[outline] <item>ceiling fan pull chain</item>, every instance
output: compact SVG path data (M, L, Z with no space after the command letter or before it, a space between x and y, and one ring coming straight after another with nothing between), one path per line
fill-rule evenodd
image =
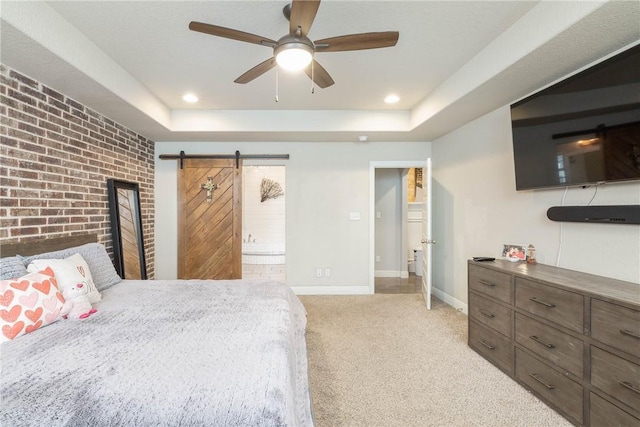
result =
M275 87L276 91L275 96L275 101L276 103L279 102L278 92L279 72L278 67L276 67L276 83Z

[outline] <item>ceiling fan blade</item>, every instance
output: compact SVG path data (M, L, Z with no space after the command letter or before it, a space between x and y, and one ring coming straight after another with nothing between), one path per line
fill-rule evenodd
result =
M321 88L325 88L330 86L334 84L333 80L327 71L315 60L313 60L313 73L312 70L311 65L307 66L304 70L307 75Z
M272 48L277 43L273 40L253 34L248 33L215 25L192 21L189 25L190 30L221 37L260 45L271 46Z
M320 0L293 0L291 5L290 22L290 34L294 34L299 25L301 29L302 36L306 36L309 31L317 13L318 7L319 9Z
M340 36L318 40L314 42L317 52L331 52L357 50L371 49L389 47L395 46L399 37L399 32L395 31L381 32L364 33Z
M276 57L272 57L267 60L259 64L246 72L235 80L234 79L234 83L245 84L253 80L273 68L277 65L275 58Z

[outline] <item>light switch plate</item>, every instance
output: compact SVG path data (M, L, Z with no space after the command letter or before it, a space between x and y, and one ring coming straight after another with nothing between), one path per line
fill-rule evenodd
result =
M349 216L349 220L354 221L359 221L361 218L360 212L350 212Z

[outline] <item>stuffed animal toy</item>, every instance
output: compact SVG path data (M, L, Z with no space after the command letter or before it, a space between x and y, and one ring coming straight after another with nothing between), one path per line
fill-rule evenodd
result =
M72 286L68 286L63 289L63 295L65 299L65 302L60 313L64 318L70 318L76 320L85 318L98 311L94 308L93 308L88 298L88 285L81 283Z

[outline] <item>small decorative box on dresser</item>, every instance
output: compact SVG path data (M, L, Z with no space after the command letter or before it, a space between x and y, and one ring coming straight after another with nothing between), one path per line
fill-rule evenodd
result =
M468 278L469 346L553 408L574 424L594 427L633 426L640 427L640 284L632 283L539 264L513 263L502 260L479 262L469 260L468 265Z

